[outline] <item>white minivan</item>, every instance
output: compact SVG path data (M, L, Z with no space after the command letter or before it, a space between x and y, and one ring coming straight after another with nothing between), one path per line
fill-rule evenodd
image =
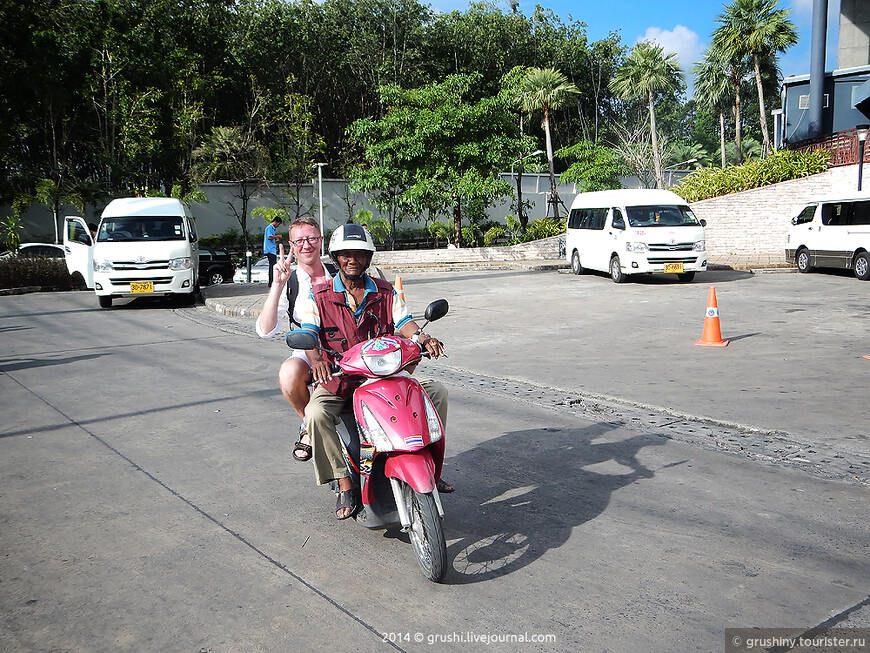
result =
M697 219L685 201L671 191L646 189L622 189L577 194L572 204L567 221L565 256L574 273L579 275L586 269L609 272L614 282L621 283L629 275L645 273L673 273L682 281L691 281L697 272L706 271L707 263L704 228L705 221Z
M794 262L800 272L810 272L816 267L851 269L860 280L870 280L870 194L816 200L807 204L799 214L791 220L792 224L789 230L785 255L788 262Z
M111 201L103 211L94 242L83 218L72 216L65 219L64 242L69 272L81 272L89 288L94 288L101 307L110 308L114 297L138 297L152 295L181 295L192 301L198 288L199 261L198 240L194 219L188 207L175 198L124 198Z

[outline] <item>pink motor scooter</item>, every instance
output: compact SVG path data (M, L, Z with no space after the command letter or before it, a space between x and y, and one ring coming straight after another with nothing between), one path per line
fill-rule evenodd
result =
M342 353L329 352L337 361L336 375L361 376L367 379L353 392L352 413L348 407L342 415L344 427L339 430L348 467L358 483L363 505L355 516L356 521L370 529L391 527L400 524L403 532L407 532L425 577L438 583L443 579L447 566L446 544L442 526L443 509L437 487L444 456L444 428L432 403L420 384L407 370L420 361L425 352L418 344L399 335L389 335L367 340ZM306 331L292 331L286 335L286 344L295 349L316 349L319 345L314 335ZM442 299L431 303L425 310L426 324L444 316L449 308L447 301Z

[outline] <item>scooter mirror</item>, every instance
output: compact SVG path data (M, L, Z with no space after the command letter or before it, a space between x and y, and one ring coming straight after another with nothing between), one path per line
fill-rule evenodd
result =
M438 299L429 304L425 310L424 316L427 321L434 321L439 319L446 315L449 309L449 305L446 299Z
M299 330L295 330L287 333L285 340L286 344L292 349L311 350L317 348L318 342L318 338L309 331Z

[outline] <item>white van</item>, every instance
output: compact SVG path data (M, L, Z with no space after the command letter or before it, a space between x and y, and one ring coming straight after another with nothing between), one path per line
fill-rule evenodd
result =
M68 270L82 274L88 286L94 289L102 308L110 307L114 297L137 297L147 295L183 295L192 301L198 289L199 260L198 241L194 220L187 206L174 198L125 198L111 201L103 211L94 243L84 218L72 216L65 219L64 241Z
M870 280L870 193L848 197L816 200L810 203L791 221L792 225L789 229L785 254L788 262L794 262L800 272L810 272L816 267L851 269L860 280Z
M707 263L704 228L705 221L697 219L685 201L673 192L663 190L625 189L584 193L577 195L572 203L567 223L565 256L574 273L579 275L586 269L609 272L614 282L621 283L628 275L644 273L675 273L681 281L691 281L697 272L706 271Z

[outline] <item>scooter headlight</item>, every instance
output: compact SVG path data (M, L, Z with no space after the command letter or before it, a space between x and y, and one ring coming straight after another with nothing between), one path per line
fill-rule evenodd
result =
M379 376L388 376L393 374L399 370L402 362L402 354L401 350L397 349L396 350L384 353L363 353L362 358L366 366L372 374Z
M424 403L430 438L430 442L434 442L439 440L442 438L443 434L440 422L434 406L428 396L424 396Z
M357 424L362 432L363 439L374 446L377 451L385 452L394 450L394 446L390 441L385 432L378 422L374 415L365 403L361 403L361 410L364 423Z

